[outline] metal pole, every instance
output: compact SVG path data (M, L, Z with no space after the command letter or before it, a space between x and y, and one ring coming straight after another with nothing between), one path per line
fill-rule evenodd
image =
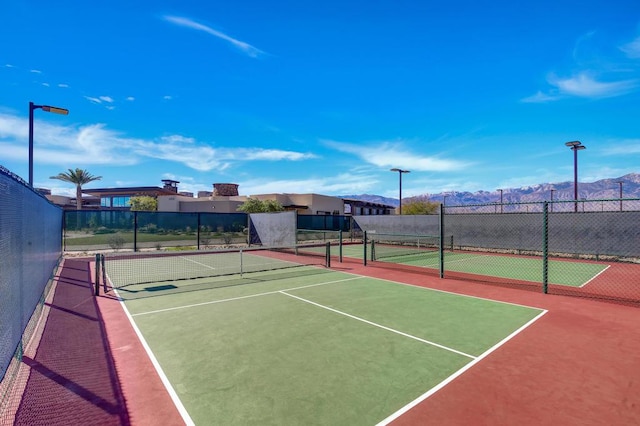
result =
M578 201L578 163L577 159L578 151L576 147L575 146L571 148L574 152L574 201L575 199L574 207L574 211L578 213L578 204L577 199Z
M399 174L399 214L402 215L402 173L404 172L400 171Z
M29 173L28 182L30 187L33 187L33 120L34 120L33 116L33 112L35 108L33 102L29 102L29 143L28 150L29 154L28 173Z
M29 153L29 163L28 167L29 169L29 180L28 182L30 187L33 187L33 125L34 117L33 111L36 109L43 109L43 111L66 115L70 112L66 109L47 105L36 105L32 102L29 102L29 145L28 149Z

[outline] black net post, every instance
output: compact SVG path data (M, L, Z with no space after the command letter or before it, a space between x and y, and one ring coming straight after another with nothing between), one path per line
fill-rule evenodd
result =
M99 295L100 272L101 269L100 254L96 254L95 257L95 276L94 291L95 297Z
M549 204L546 200L543 205L543 245L542 249L543 255L543 271L542 289L545 294L548 292L548 235L548 206Z
M326 250L325 254L326 260L326 267L329 268L331 267L331 244L330 242L326 242L326 246L325 244Z
M368 245L367 236L367 231L364 231L363 234L363 265L366 266L367 266L367 243Z
M106 267L105 260L105 255L101 253L100 258L102 276L103 290L106 294L108 290L107 285Z

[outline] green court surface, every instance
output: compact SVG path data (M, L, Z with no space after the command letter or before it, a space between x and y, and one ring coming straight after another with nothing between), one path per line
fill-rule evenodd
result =
M493 253L444 252L445 276L447 271L451 271L496 277L541 283L543 279L543 263L541 258L502 255ZM560 260L550 260L548 264L548 283L576 287L582 287L610 266L606 264ZM415 254L384 257L381 261L438 269L439 265L438 251L423 251Z
M299 273L276 271L165 283L137 284L118 290L136 325L182 405L194 424L251 425L349 424L354 425L384 424L406 405L436 390L476 363L545 313L539 309L470 297L313 267L299 267ZM150 294L155 297L125 297L129 294Z

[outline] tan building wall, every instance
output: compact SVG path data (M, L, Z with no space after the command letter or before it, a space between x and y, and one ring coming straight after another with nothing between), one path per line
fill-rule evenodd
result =
M344 203L341 198L317 194L274 194L261 194L249 196L252 198L256 198L262 201L267 200L274 200L278 202L287 209L297 210L299 214L306 214L310 215L323 214L331 214L344 215Z
M200 198L186 197L178 195L172 195L168 196L158 196L158 211L179 212L199 212L222 213L237 213L237 207L246 201L246 197L242 196L230 197L214 197Z

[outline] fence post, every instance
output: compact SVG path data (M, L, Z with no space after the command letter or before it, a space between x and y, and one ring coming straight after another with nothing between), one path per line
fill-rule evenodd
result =
M133 247L133 251L136 252L137 252L137 243L138 223L138 212L136 211L134 211L134 224Z
M197 238L197 250L200 250L200 240L201 222L201 214L199 211L197 214L197 230L196 234Z
M444 206L440 203L439 214L439 237L440 241L439 254L439 277L444 279L444 247L445 241L444 243L445 238L444 217Z
M549 204L546 200L543 205L543 262L543 276L542 289L544 294L548 294L548 208Z

